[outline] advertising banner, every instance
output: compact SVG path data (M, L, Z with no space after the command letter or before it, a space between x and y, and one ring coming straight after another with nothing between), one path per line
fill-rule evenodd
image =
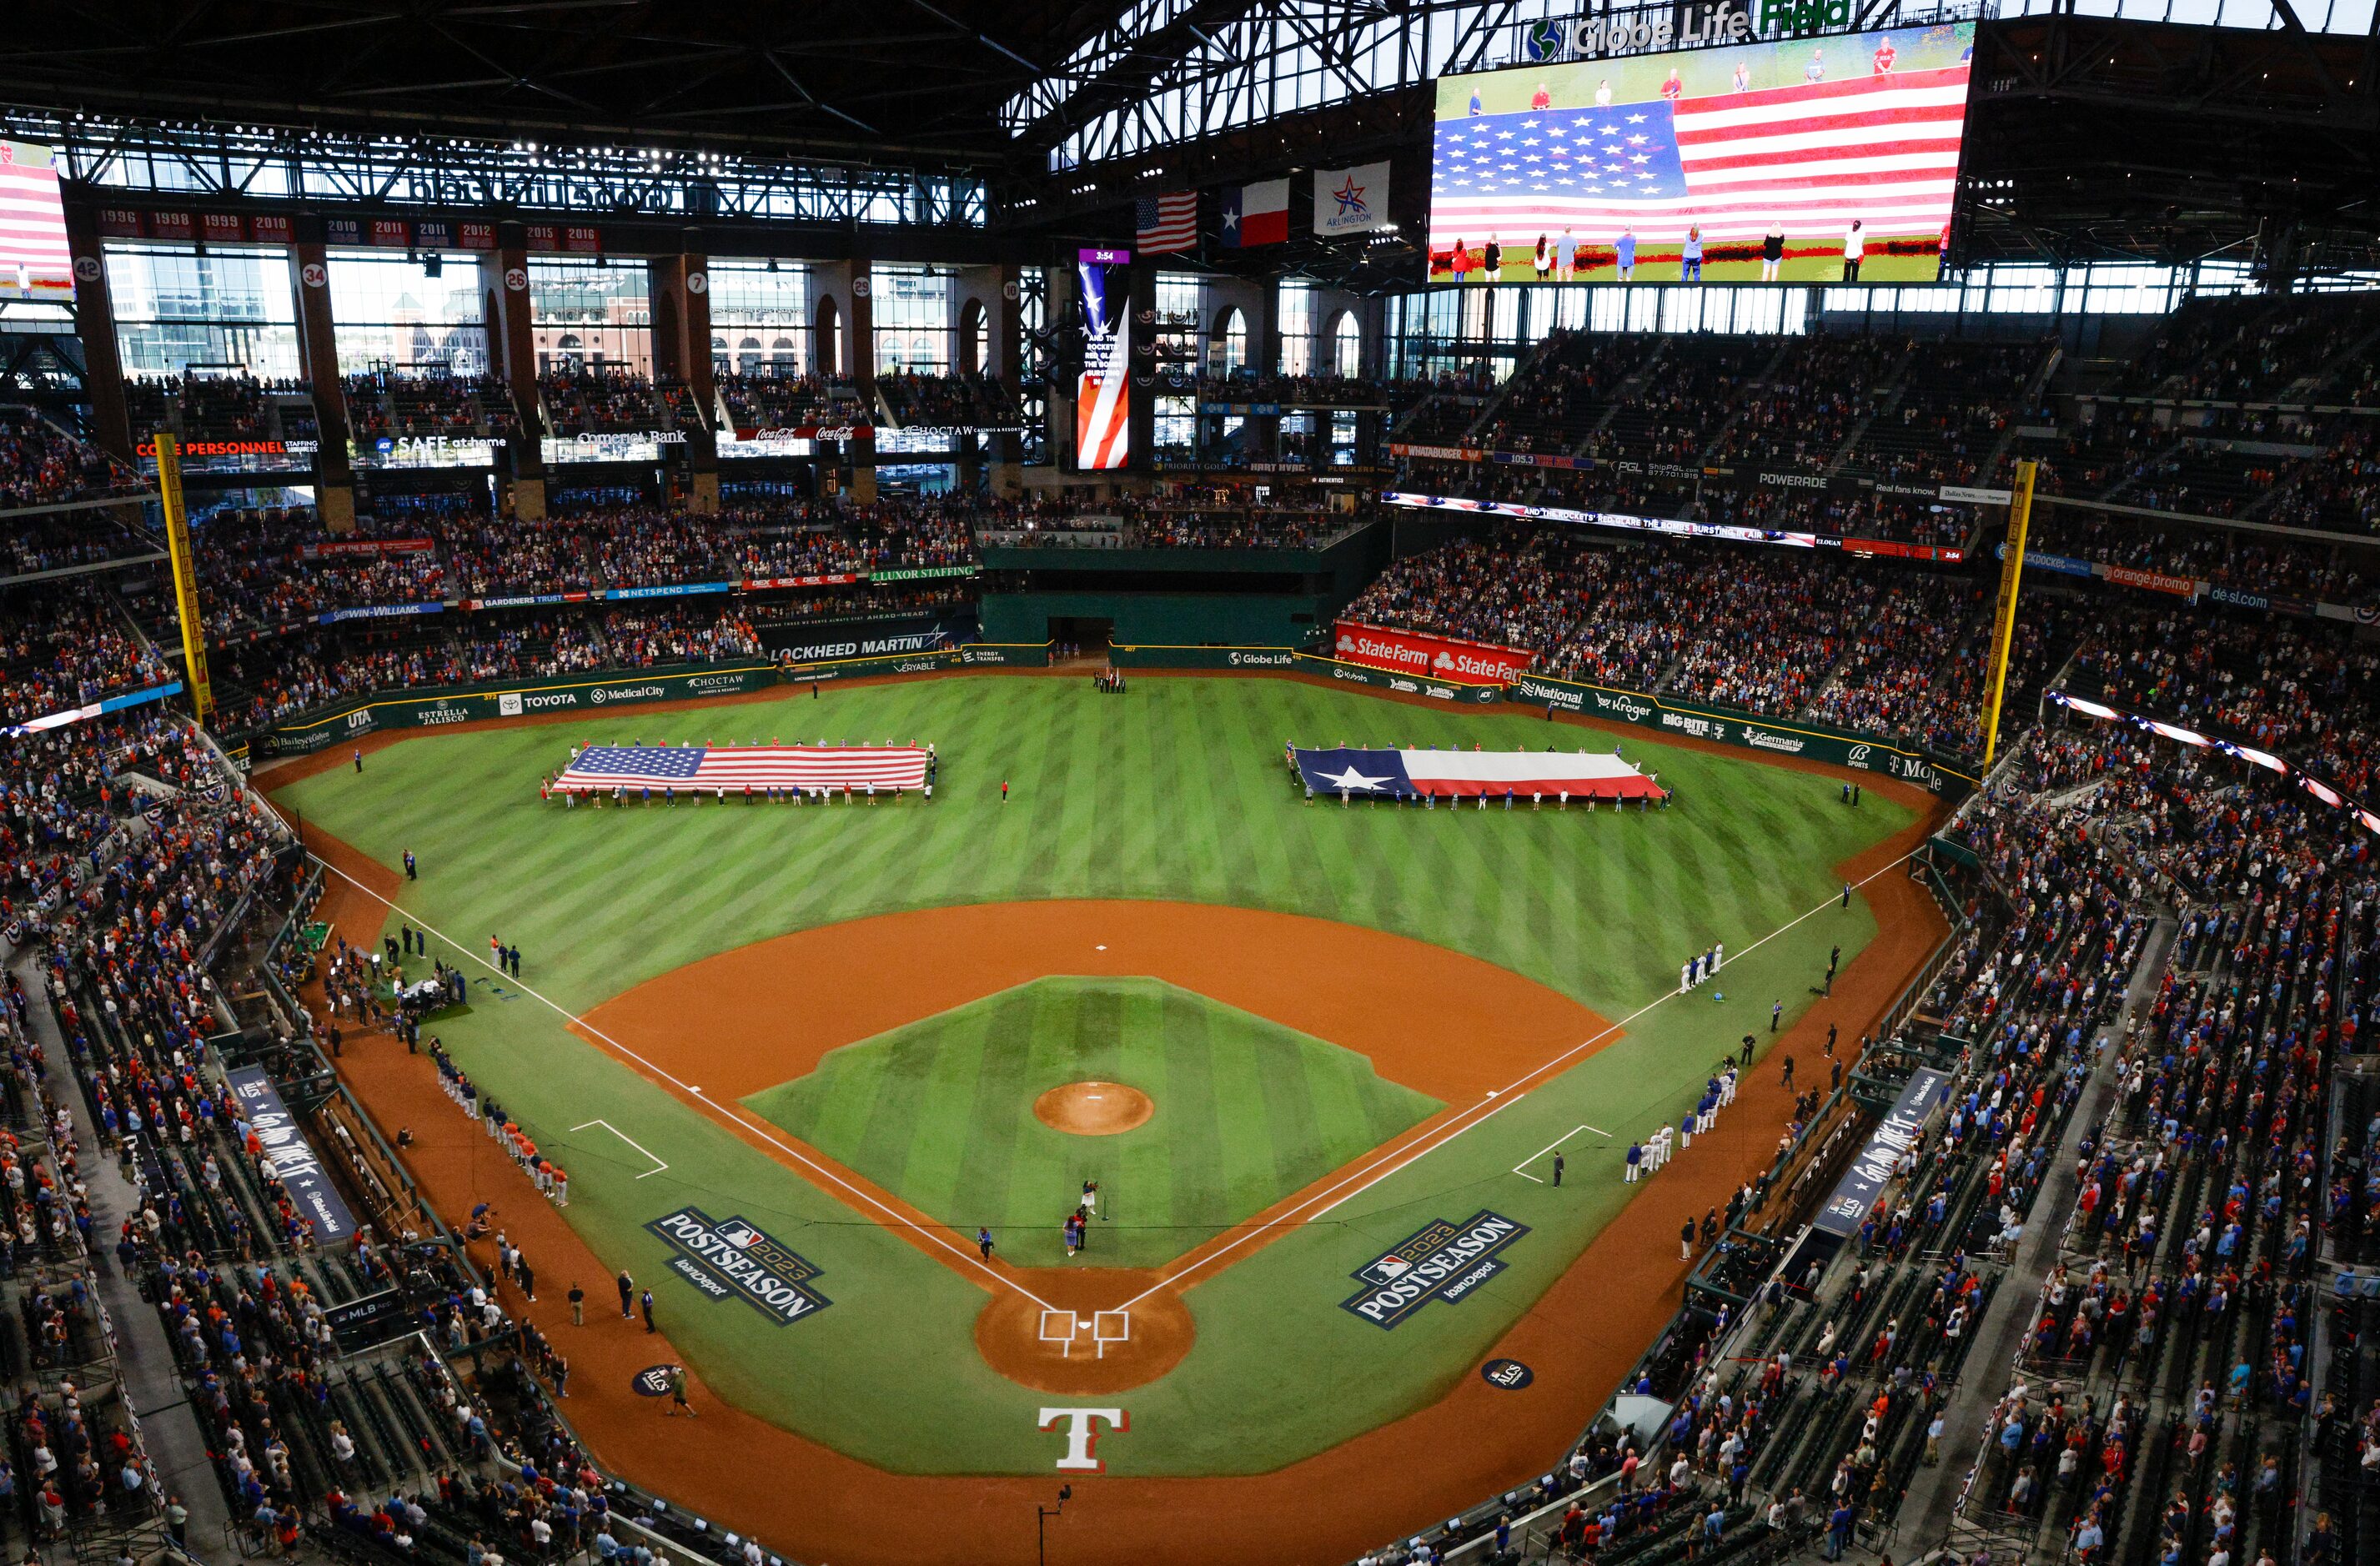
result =
M556 711L598 711L615 707L674 699L697 699L759 689L777 681L774 663L752 662L720 666L690 666L577 674L534 684L491 684L393 691L355 698L277 722L252 736L259 755L307 755L331 745L383 730L433 727Z
M1342 620L1336 625L1334 641L1337 657L1342 662L1450 683L1502 685L1517 677L1534 664L1536 654L1517 649L1371 625L1361 622Z
M246 1120L263 1147L273 1171L302 1216L311 1223L314 1242L328 1249L354 1234L356 1220L262 1067L248 1066L228 1070L225 1079Z
M1138 646L1116 646L1110 648L1110 661L1121 669L1293 669L1299 655L1293 649L1269 647Z
M1856 1232L1888 1181L1900 1156L1913 1147L1948 1079L1942 1072L1922 1067L1912 1074L1891 1111L1878 1122L1823 1208L1812 1221L1815 1228L1846 1238Z
M1961 796L1976 784L1971 762L1916 750L1873 736L1800 722L1776 722L1738 710L1691 703L1620 688L1580 684L1526 673L1504 689L1505 699L1723 744L1883 773L1946 796Z
M1490 704L1500 699L1501 687L1491 684L1460 684L1418 674L1406 674L1297 652L1293 665L1298 672L1402 695L1416 695L1438 700L1477 705Z
M941 617L929 613L834 621L807 621L757 627L764 646L789 662L803 663L845 658L888 656L936 650L955 646L973 631L973 616Z

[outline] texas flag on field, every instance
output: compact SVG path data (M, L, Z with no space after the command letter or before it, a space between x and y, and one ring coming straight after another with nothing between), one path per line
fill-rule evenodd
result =
M1401 749L1293 747L1292 755L1305 785L1318 795L1402 798L1500 796L1509 792L1517 798L1621 800L1662 797L1664 789L1614 753Z
M1226 247L1242 248L1286 242L1288 236L1289 180L1282 179L1225 188L1222 199L1222 238Z

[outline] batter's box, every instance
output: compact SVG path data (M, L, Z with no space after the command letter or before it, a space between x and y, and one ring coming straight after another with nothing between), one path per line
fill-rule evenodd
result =
M1095 1311L1092 1319L1092 1331L1098 1357L1103 1358L1106 1345L1125 1342L1130 1340L1130 1316L1127 1310Z
M1045 1309L1039 1315L1038 1338L1041 1342L1058 1342L1062 1343L1062 1357L1070 1357L1072 1345L1080 1331L1082 1324L1076 1314L1069 1310Z

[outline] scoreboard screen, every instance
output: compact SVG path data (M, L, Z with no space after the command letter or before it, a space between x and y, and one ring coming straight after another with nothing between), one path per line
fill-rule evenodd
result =
M70 301L73 294L73 268L65 228L58 179L49 147L0 139L0 298Z
M1975 26L1961 22L1530 66L1440 79L1436 106L1427 266L1434 282L1929 283L1937 279L1955 201Z

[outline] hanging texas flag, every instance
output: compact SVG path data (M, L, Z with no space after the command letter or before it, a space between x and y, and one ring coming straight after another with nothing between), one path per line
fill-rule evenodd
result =
M1378 230L1389 227L1390 163L1383 161L1347 168L1317 170L1314 179L1314 231L1317 237Z
M1222 238L1226 247L1242 248L1285 242L1288 237L1288 182L1287 178L1237 187L1226 187L1222 198Z
M1305 783L1317 795L1403 798L1498 796L1510 793L1516 798L1626 799L1663 797L1665 790L1615 753L1340 748L1293 748L1291 754Z

